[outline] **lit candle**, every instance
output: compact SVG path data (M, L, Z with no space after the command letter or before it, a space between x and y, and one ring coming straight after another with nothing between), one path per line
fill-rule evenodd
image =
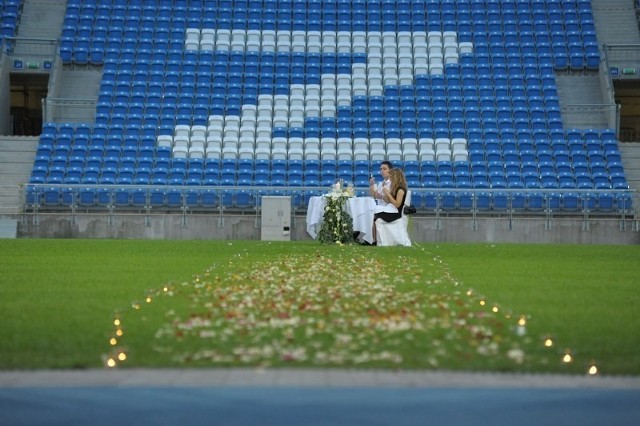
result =
M526 319L524 316L520 316L517 326L517 334L521 336L526 334Z

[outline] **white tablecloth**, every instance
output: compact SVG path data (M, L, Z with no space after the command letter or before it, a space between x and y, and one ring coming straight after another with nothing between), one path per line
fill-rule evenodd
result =
M346 205L346 209L352 218L353 222L353 231L358 231L364 234L363 239L371 244L372 236L373 215L376 204L372 197L354 197L348 199ZM321 227L326 201L325 197L321 196L315 196L310 198L307 211L306 221L308 234L315 239Z

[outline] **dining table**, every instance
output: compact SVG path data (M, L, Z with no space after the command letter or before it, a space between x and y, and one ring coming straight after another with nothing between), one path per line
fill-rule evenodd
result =
M359 239L371 243L373 242L372 228L373 224L373 216L376 203L372 197L367 196L363 197L351 197L346 200L345 205L345 210L352 218L354 233L359 232ZM314 196L309 199L306 218L306 225L307 233L314 239L318 238L317 237L323 221L324 211L326 204L326 196Z

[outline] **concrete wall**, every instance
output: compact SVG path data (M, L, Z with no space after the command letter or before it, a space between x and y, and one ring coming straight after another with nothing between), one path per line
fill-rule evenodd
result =
M12 131L11 126L10 95L10 79L11 59L7 54L2 54L0 57L0 135L10 135Z
M35 216L31 214L21 216L18 225L18 238L111 238L134 239L164 239L261 240L261 222L259 216L245 215L192 214L184 216L180 214L115 214L111 215L82 213L74 215L46 213ZM480 217L422 217L411 217L409 225L410 234L415 242L475 242L498 243L555 243L598 244L639 244L640 240L637 223L628 219L624 221L619 218L591 218L586 222L580 217L546 219L542 217L536 218ZM312 240L306 231L305 216L293 216L290 240L295 241Z

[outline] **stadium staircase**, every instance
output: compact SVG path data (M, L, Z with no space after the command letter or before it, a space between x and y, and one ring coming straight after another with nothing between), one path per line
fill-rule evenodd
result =
M49 39L53 38L55 39L59 37L64 17L67 2L63 0L24 0L21 13L19 24L17 28L17 36L22 37Z
M17 219L22 203L23 195L21 191L22 185L29 180L38 143L38 137L0 137L0 238L15 238L17 229Z
M594 20L597 29L598 37L600 44L636 44L640 43L640 36L636 19L636 12L633 0L591 0Z

